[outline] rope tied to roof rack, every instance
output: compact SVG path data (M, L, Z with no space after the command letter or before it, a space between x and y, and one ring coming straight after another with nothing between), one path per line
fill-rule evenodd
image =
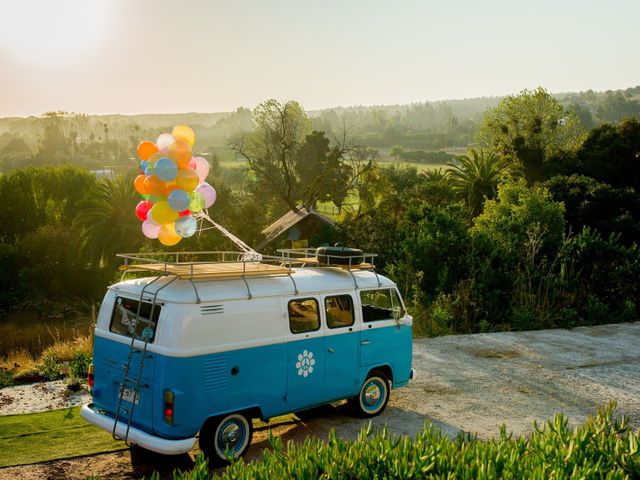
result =
M200 232L202 231L202 222L207 221L223 235L234 243L243 253L240 259L243 261L262 261L263 255L253 249L240 239L234 235L225 228L214 221L208 214L206 210L204 210L194 215L201 221Z

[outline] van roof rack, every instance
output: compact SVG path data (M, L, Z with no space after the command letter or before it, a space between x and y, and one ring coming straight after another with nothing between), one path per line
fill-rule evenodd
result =
M351 256L323 255L322 263L317 259L313 248L278 250L279 256L260 255L258 260L254 254L245 252L227 251L177 252L123 253L115 255L123 260L123 264L120 268L123 280L127 272L151 272L159 277L168 275L191 282L199 304L200 299L195 282L200 281L222 279L242 279L247 287L248 297L252 297L247 278L284 275L291 279L296 295L298 290L292 275L294 267L307 267L338 268L348 271L351 275L357 288L357 282L351 270L376 270L373 262L377 254L363 253Z

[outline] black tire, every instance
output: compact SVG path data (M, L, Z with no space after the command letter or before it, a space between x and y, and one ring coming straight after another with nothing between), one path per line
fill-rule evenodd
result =
M251 418L242 413L234 413L209 419L201 429L199 439L199 447L208 459L211 466L224 466L229 465L229 456L231 461L244 455L248 449L252 440L253 428Z
M321 263L329 265L360 265L364 260L363 251L359 249L339 246L328 246L326 247L318 247L316 250L316 258Z
M348 401L355 415L361 418L370 418L378 415L383 412L387 405L390 397L391 384L384 373L376 370L371 372L363 384L357 396Z

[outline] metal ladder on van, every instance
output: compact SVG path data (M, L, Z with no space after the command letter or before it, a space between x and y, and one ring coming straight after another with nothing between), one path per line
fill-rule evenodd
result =
M147 357L147 346L153 335L146 334L148 328L154 329L156 323L153 318L159 292L178 278L175 277L156 290L153 296L150 309L149 318L141 318L140 313L144 297L148 287L165 276L162 275L157 277L144 286L141 291L136 314L132 324L133 328L127 361L125 367L124 374L120 386L112 433L112 437L116 440L123 440L129 447L128 437L130 430L135 407L139 403L141 395L140 389L144 364ZM126 428L124 437L120 437L117 433L118 422L122 416L122 411L126 417ZM123 408L123 402L126 390L133 392L133 400L128 408ZM140 356L137 368L137 373L134 374L131 367L134 362L134 358L138 353ZM142 331L142 336L139 338L136 334L139 322L145 326ZM136 339L143 342L142 347L136 345ZM128 315L125 310L122 315Z

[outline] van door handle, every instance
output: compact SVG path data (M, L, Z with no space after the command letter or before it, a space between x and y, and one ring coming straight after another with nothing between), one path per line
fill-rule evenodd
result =
M329 353L335 353L335 350L331 347L329 347L328 350Z
M363 340L362 342L361 340L361 345L369 345L371 342L368 340Z

